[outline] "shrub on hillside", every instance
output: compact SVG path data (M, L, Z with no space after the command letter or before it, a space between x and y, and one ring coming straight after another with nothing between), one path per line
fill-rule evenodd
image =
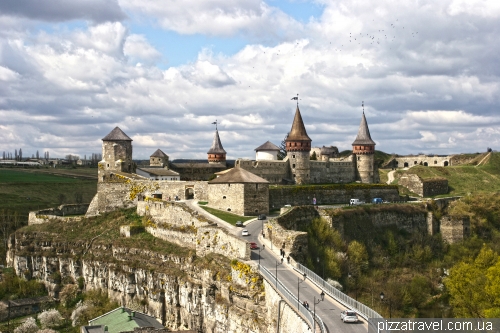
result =
M60 326L64 319L57 309L51 309L41 312L38 316L39 321L43 328L48 328Z
M14 333L34 333L38 331L39 329L36 323L36 322L35 318L31 317L30 317L26 319L25 322L15 329L14 328Z

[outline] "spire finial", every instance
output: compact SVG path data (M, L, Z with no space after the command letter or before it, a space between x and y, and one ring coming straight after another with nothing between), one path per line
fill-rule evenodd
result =
M296 100L297 102L297 106L298 108L298 104L299 96L298 98L299 94L297 94L297 96L292 98L291 100Z
M215 124L216 128L217 131L217 126L218 122L216 119L216 121L211 124Z
M364 101L362 101L362 109L364 115Z

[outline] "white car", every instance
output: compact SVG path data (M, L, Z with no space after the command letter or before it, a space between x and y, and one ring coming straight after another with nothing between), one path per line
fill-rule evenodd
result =
M356 323L359 320L357 315L356 312L355 312L351 310L343 310L340 315L341 319L344 323L347 322L352 322Z
M249 236L249 233L247 229L246 229L242 230L242 231L241 235L244 236Z

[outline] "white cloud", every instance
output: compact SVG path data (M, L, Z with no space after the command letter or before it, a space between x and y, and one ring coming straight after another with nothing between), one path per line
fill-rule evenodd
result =
M145 37L146 36L134 34L127 36L124 47L124 54L130 57L136 61L143 61L147 63L153 63L157 61L162 58L161 53L152 46L151 46Z

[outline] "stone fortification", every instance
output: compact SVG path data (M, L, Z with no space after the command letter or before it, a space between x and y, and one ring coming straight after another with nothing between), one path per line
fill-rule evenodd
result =
M290 173L290 169L287 156L284 160L271 160L255 161L244 159L238 159L235 164L235 167L239 167L244 169L260 177L265 179L273 184L278 184L282 183L283 179L291 179Z
M182 181L176 182L141 180L127 177L127 173L109 178L109 181L100 181L97 185L97 193L91 203L87 212L86 216L92 216L122 208L129 208L137 205L137 198L141 196L152 196L152 192L161 193L163 200L173 199L177 196L180 200L184 200L189 196L199 200L208 200L208 195L207 190L208 186L206 182L200 181L186 182ZM130 196L131 192L136 192L136 189L143 187L145 192L135 193L133 200Z
M229 234L226 229L218 227L203 227L198 229L196 235L196 254L200 256L204 256L210 253L216 253L221 254L231 259L236 258L244 260L250 260L250 256L251 252L249 243L233 235Z
M448 193L448 180L443 178L425 179L426 180L421 179L418 175L412 174L404 174L398 179L398 184L403 186L407 188L412 192L422 197L425 197Z
M381 198L385 201L399 201L399 195L397 186L387 185L344 184L331 184L333 185L285 186L270 186L269 191L269 202L270 210L276 209L286 205L292 205L296 206L303 205L309 205L313 203L313 198L316 198L317 205L328 204L348 204L351 198L357 198L369 202L374 198Z
M211 164L207 163L191 162L185 163L170 163L169 166L170 169L178 172L182 181L207 181L216 173L227 169L226 164L216 163Z
M233 270L226 259L216 258L217 263L203 262L193 257L173 254L167 255L143 249L125 248L116 247L110 244L70 244L63 242L52 242L49 238L40 240L40 234L30 234L18 232L9 242L8 262L18 275L38 279L46 285L51 296L57 296L62 289L64 281L76 281L82 277L85 290L98 289L107 291L109 296L124 306L135 304L143 304L142 312L155 317L171 330L201 329L205 332L269 332L276 328L268 312L277 311L267 307L268 299L261 281L252 279L251 288L248 284L244 287L232 282ZM237 275L252 274L244 270ZM275 306L273 297L268 306ZM290 315L289 321L297 320Z
M370 239L373 237L373 232L374 228L394 227L398 229L402 229L408 232L416 232L427 233L433 226L428 226L428 222L433 223L427 219L427 211L424 205L410 204L403 204L399 205L380 205L369 207L360 207L352 209L334 209L325 211L331 218L332 227L338 230L348 240L363 238Z
M137 214L141 216L146 216L150 219L147 224L146 231L154 236L181 246L195 249L198 256L204 256L210 253L217 253L232 259L238 258L244 260L250 260L250 252L249 243L235 236L228 233L226 229L218 227L197 212L192 210L184 203L147 200L149 201L138 201Z
M268 214L269 210L269 182L266 180L242 168L234 168L212 180L208 183L209 189L209 193L208 202L211 207L225 211L229 211L239 215L249 215Z
M470 218L467 216L458 217L454 216L446 216L441 218L440 223L440 231L443 239L451 244L453 243L462 241L465 238L470 237L471 232L470 223Z
M151 200L137 201L137 214L141 216L149 216L158 226L165 225L171 225L189 227L196 227L196 228L212 224L206 218L189 208L185 203L179 202L170 202Z
M428 155L410 155L408 156L403 156L395 157L388 162L384 167L395 168L410 168L417 165L430 166L450 166L453 159L453 155L448 156Z
M356 181L355 175L355 165L352 160L353 156L352 155L346 158L334 158L324 161L310 161L311 175L310 182L314 184L315 183L348 183Z
M317 210L311 206L300 206L298 207L293 207L283 214L276 218L270 220L264 227L266 236L276 247L285 249L286 255L290 255L296 260L303 261L308 254L308 241L306 229L313 219L319 217L319 214Z
M83 215L88 211L89 203L85 204L71 204L61 205L55 208L44 209L42 210L30 212L28 220L28 225L45 223L52 219L58 219L63 221L67 220L67 216L76 215ZM72 219L76 218L80 219L82 217L71 217Z

